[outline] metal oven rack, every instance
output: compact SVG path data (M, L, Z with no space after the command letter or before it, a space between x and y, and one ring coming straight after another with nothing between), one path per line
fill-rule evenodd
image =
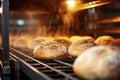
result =
M29 79L36 80L81 80L77 77L76 77L72 69L72 64L74 60L75 59L70 59L72 58L57 60L58 59L48 60L37 60L32 57L32 51L27 49L20 49L10 48L10 56L14 58L18 61L19 61L19 66L20 70L21 70L29 77L31 78Z

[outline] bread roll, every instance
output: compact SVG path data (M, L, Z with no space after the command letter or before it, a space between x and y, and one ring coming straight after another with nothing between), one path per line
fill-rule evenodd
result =
M71 55L72 57L76 57L79 56L82 52L91 47L95 46L97 45L93 42L90 42L86 40L79 40L71 44L68 50L70 56Z
M44 59L48 60L58 58L64 58L68 56L67 49L65 46L57 42L53 41L44 41L42 42L41 42L39 46L35 47L34 51L33 52L34 57L38 59Z
M59 37L55 38L54 42L55 41L67 47L68 48L71 44L71 40L70 42L69 38L65 37Z
M110 45L111 43L114 39L113 37L109 36L102 36L98 37L95 41L96 44L103 45Z
M76 59L73 64L73 70L78 77L80 77L90 80L120 80L118 79L120 76L120 51L119 49L115 47L101 46L96 46L94 47L93 47L85 51L78 57Z
M15 48L26 48L28 43L28 39L24 38L19 38L21 39L16 39L13 45Z

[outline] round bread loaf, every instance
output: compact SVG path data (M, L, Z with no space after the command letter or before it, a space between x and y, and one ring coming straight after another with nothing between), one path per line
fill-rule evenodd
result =
M96 44L103 45L110 45L111 43L114 39L113 37L109 36L102 36L98 37L95 41Z
M77 57L78 56L84 51L87 49L97 45L98 44L93 43L95 42L90 42L86 40L79 40L71 44L68 50L69 55L73 57Z
M101 46L96 46L94 47L93 47L85 51L78 57L76 59L73 64L73 70L77 76L85 79L92 80L120 80L117 78L120 78L120 51L119 49L115 47Z
M21 39L16 39L13 45L15 48L26 48L28 43L28 40L25 38L19 38Z
M33 52L33 56L38 59L44 59L48 60L58 58L60 58L58 59L68 57L67 48L63 45L57 42L53 41L44 41L42 42L41 42L39 46L35 47L34 51Z

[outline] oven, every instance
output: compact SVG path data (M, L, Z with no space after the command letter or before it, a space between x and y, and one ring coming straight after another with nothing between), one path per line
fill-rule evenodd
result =
M73 65L75 58L71 58L71 57L63 59L41 60L35 59L33 56L33 50L26 48L28 47L22 48L17 48L13 46L11 41L9 41L13 38L16 39L20 37L33 38L31 39L42 36L43 37L53 37L51 38L58 37L70 37L75 35L80 36L91 36L96 39L98 37L103 35L107 35L111 36L115 38L120 38L120 2L117 0L70 0L72 1L76 1L75 7L73 3L68 3L69 0L16 0L17 1L9 0L4 0L0 2L2 7L1 20L2 21L1 26L2 24L1 31L1 43L0 41L1 49L1 58L2 64L1 66L2 72L1 72L3 80L10 80L8 79L15 80L22 80L26 79L33 80L82 80L82 78L78 78L73 71Z

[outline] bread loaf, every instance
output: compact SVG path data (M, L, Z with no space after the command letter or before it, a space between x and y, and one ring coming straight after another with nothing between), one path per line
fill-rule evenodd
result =
M92 80L119 80L120 78L120 51L119 49L115 47L103 46L97 46L93 47L85 51L78 57L77 58L74 63L73 66L73 70L78 77L81 77L85 79Z
M28 40L29 39L23 38L18 38L20 39L16 39L13 45L15 48L27 48Z
M113 37L109 36L102 36L98 37L95 41L96 44L103 45L110 45L111 43L114 39Z
M86 40L79 40L77 41L72 43L69 48L68 51L70 56L75 57L79 56L82 52L89 48L94 47L92 46L96 46L97 45L93 42L90 42Z
M38 59L44 59L48 60L58 58L66 58L68 56L67 49L65 46L57 42L53 41L44 41L42 42L41 42L39 46L35 47L35 48L33 52L34 57Z

